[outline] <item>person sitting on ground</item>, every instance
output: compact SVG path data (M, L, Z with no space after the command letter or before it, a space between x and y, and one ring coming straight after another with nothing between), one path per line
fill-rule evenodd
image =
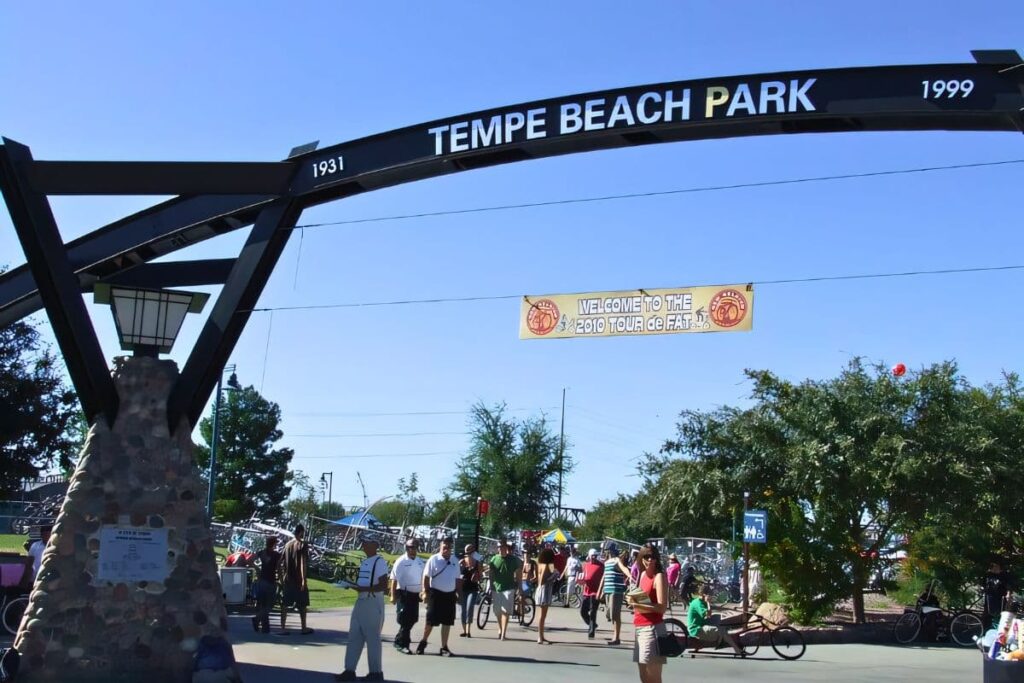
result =
M690 637L696 639L701 645L719 648L723 642L731 646L737 655L742 655L742 651L735 639L725 628L708 623L712 617L711 596L714 591L713 586L705 584L701 589L700 595L691 601L688 610L687 618Z

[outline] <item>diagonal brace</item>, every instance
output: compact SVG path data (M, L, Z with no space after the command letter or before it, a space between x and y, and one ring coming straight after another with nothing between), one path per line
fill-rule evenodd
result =
M271 204L260 213L232 270L168 400L168 417L170 432L174 432L182 417L187 417L190 427L196 425L220 375L236 344L281 254L302 211L300 203L293 197L284 197Z
M119 398L104 355L80 292L79 282L69 262L66 250L46 196L31 189L22 171L33 160L28 146L6 139L0 149L0 185L14 226L25 253L28 266L36 283L70 376L87 419L91 424L101 413L112 427L118 411Z

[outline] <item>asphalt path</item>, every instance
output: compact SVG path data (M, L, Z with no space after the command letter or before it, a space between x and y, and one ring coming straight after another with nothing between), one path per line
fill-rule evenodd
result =
M549 610L547 634L553 645L536 645L536 628L509 627L509 640L498 642L493 620L483 632L474 628L471 639L458 637L459 627L454 626L449 645L455 656L450 658L439 657L439 629L435 629L425 655L402 655L390 643L396 631L393 607L388 604L383 636L383 670L387 681L410 683L447 683L460 679L502 682L559 683L582 681L589 683L639 681L636 665L632 661L633 628L630 621L623 627L622 646L607 646L611 628L601 612L597 638L589 640L577 610L554 607ZM755 658L737 659L724 654L670 659L663 676L666 682L692 680L713 683L747 680L759 683L817 681L833 683L917 681L932 683L981 683L981 655L973 650L945 646L919 647L846 644L842 645L810 645L802 659L792 662L777 659L769 646L762 647ZM308 615L314 635L299 636L297 616L289 615L290 636L255 634L252 629L249 614L229 614L230 629L236 657L245 683L289 683L301 681L330 681L343 667L350 609L338 609ZM364 651L357 673L361 677L368 672ZM422 620L413 630L413 645L422 633ZM272 621L276 631L279 623L276 615Z

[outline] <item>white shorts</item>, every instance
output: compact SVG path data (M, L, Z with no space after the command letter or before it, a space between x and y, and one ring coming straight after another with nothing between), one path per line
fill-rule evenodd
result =
M659 654L657 639L659 635L665 635L667 632L663 624L658 624L654 626L637 626L635 630L635 637L633 655L633 661L640 664L666 663L667 658Z
M505 591L494 591L492 599L495 613L498 617L504 614L512 615L514 607L514 598L515 592L513 588Z

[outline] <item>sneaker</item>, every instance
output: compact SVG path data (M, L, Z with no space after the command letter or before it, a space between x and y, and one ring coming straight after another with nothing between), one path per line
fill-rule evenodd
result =
M620 645L621 641L617 639L613 640L609 640L607 645L611 646Z
M439 655L443 657L452 657L453 653L446 647L442 647L439 652Z
M468 634L464 632L459 634L459 637L467 637L468 635Z
M370 681L384 681L383 672L370 672L361 680Z
M416 655L420 655L424 654L427 644L427 641L420 641L416 649Z
M407 655L412 655L413 651L407 646L399 649L400 652Z
M589 632L587 637L589 638L587 639L594 639L595 637L595 633L593 632Z
M339 682L348 681L354 681L358 679L355 672L351 670L346 670L338 674L335 675L334 680Z

